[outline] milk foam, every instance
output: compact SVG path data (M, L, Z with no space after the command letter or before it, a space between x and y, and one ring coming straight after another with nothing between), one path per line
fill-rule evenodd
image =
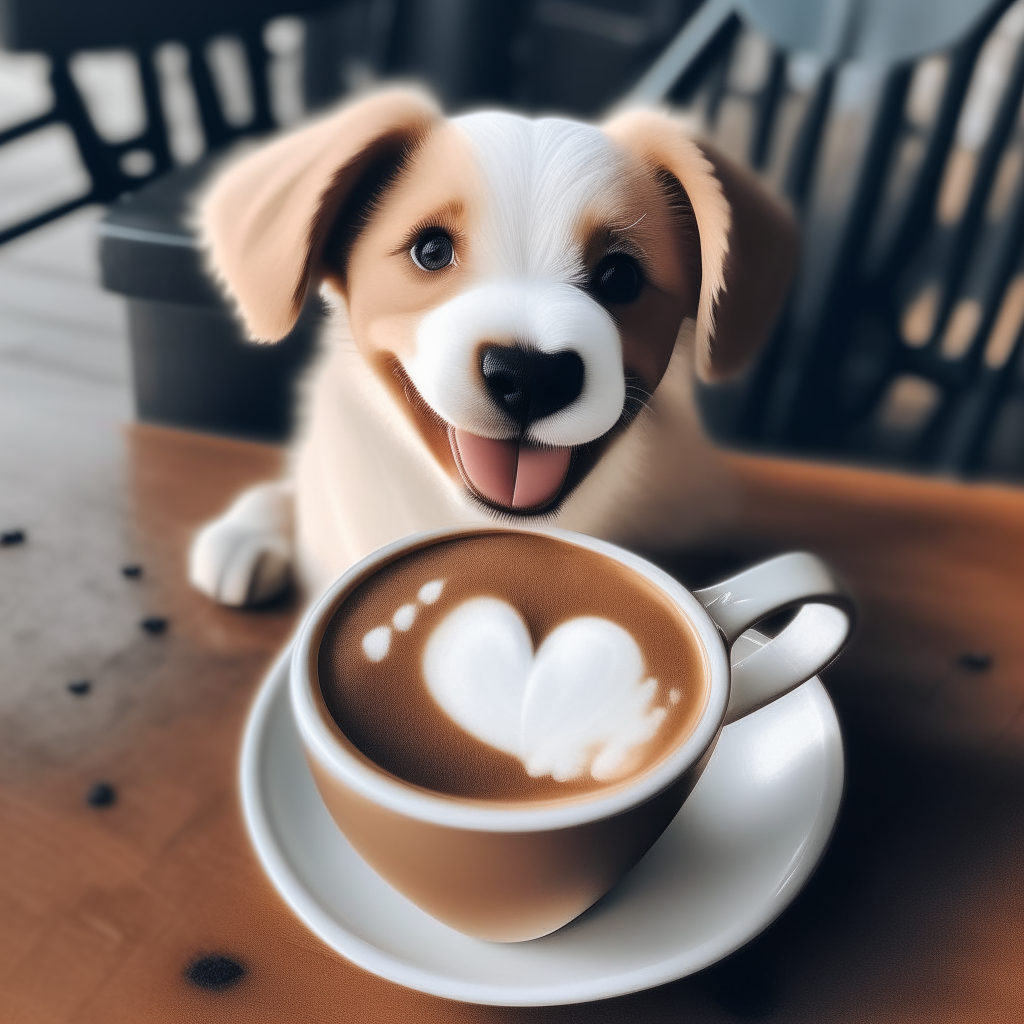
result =
M392 616L391 625L383 625L367 631L362 640L362 649L367 659L375 663L382 661L389 653L393 637L393 629L406 633L413 625L419 611L419 604L427 605L435 603L440 596L446 580L439 579L428 582L421 587L417 595L418 602L402 605Z
M363 636L362 645L365 656L374 663L382 661L390 651L392 635L391 627L383 626L369 631Z
M656 735L667 709L652 706L657 694L657 680L646 677L643 655L631 634L611 620L594 616L577 617L561 624L544 639L535 654L528 628L519 613L505 600L478 596L459 605L434 629L424 651L423 672L430 694L451 719L478 740L518 758L530 776L566 781L589 774L598 781L611 781L633 770L639 750Z

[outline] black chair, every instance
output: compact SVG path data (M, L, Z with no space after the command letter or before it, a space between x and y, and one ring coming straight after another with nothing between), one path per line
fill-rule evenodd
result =
M280 73L287 62L287 23L271 21L283 15L328 16L341 0L149 0L0 0L0 39L7 50L45 53L50 63L51 109L0 133L0 150L59 126L73 137L85 184L79 194L25 214L0 229L0 244L88 203L113 203L100 226L100 262L104 287L126 296L137 415L142 419L267 439L284 437L290 428L293 381L312 349L317 311L313 307L281 346L262 348L244 342L229 310L207 276L189 223L191 194L226 148L242 137L268 132L301 112L300 82L283 89ZM97 57L120 70L119 98L136 112L136 129L111 133L88 89L86 62ZM292 39L290 60L295 65L301 40ZM351 8L372 0L348 0Z
M272 130L275 125L268 71L276 56L267 45L264 29L269 20L278 15L307 13L338 5L339 0L177 0L173 3L121 0L0 0L0 45L8 51L45 53L49 58L53 104L47 112L0 132L0 147L53 125L66 125L73 134L90 185L79 196L5 226L0 232L0 244L87 203L110 201L171 169L175 163L167 114L168 84L161 68L161 44L172 42L181 48L186 66L183 70L194 98L204 150L214 150L243 135ZM112 139L103 132L75 73L76 57L86 52L121 50L134 65L134 85L143 114L139 130L128 137ZM227 112L223 77L216 74L217 62L211 62L211 42L231 42L241 60L249 98L247 113Z
M702 390L704 411L720 438L741 446L810 453L965 474L1024 475L1024 234L1024 123L1020 114L1024 84L1024 9L1019 2L949 3L867 2L765 4L709 0L632 93L634 99L662 100L690 110L728 151L745 160L792 203L802 225L803 257L798 279L776 336L752 371L739 384Z

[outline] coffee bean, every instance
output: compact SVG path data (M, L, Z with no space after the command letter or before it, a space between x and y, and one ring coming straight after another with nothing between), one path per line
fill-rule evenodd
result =
M67 689L76 696L82 696L86 695L90 692L92 683L88 680L80 680L67 683Z
M155 636L165 633L169 623L167 618L155 616L150 616L141 620L140 627L146 632Z
M116 789L110 784L106 782L98 782L93 785L88 792L86 798L88 804L93 807L98 808L103 808L111 806L116 803L117 797Z
M232 958L223 955L215 954L198 958L185 971L185 979L200 988L217 991L232 987L246 974L245 968Z
M14 529L0 532L0 547L13 546L21 544L25 542L26 538L25 532L20 529Z
M134 564L126 564L122 566L121 571L126 578L135 579L140 578L143 573L143 569L141 565L132 563Z
M960 667L973 672L980 672L987 671L993 665L993 657L990 653L981 651L966 651L959 654L957 658L957 663Z

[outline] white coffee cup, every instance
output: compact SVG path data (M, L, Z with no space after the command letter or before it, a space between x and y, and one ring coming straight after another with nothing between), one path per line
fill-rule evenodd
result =
M585 911L637 863L675 816L707 765L723 726L777 698L816 674L838 654L850 631L852 605L825 564L813 554L798 552L776 557L693 594L656 566L607 542L561 530L499 527L504 533L540 534L598 553L627 566L655 585L685 617L702 644L707 674L707 701L697 724L658 765L613 790L554 804L494 803L463 799L413 786L376 767L345 738L327 708L318 681L319 642L337 609L357 584L411 549L486 532L486 528L451 528L413 535L380 549L350 569L327 590L300 627L290 670L290 699L304 751L325 806L353 846L378 873L424 910L462 932L493 941L521 941L552 932ZM781 610L799 607L790 624L732 667L729 651L737 638L755 623Z

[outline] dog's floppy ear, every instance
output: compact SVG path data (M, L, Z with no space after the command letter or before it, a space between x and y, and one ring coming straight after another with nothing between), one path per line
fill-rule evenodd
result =
M635 110L620 114L605 126L606 133L653 168L670 172L684 188L692 207L700 242L701 282L696 334L696 359L698 375L706 381L726 377L740 370L764 341L783 303L796 263L798 243L797 227L787 209L769 194L753 174L725 157L705 141L694 139L678 121L649 110Z
M322 251L333 223L354 186L384 152L399 153L426 135L441 116L437 108L421 94L409 89L394 89L366 98L304 128L284 136L236 163L217 179L200 206L200 221L214 270L234 299L253 339L277 342L293 328L312 280L318 273Z

